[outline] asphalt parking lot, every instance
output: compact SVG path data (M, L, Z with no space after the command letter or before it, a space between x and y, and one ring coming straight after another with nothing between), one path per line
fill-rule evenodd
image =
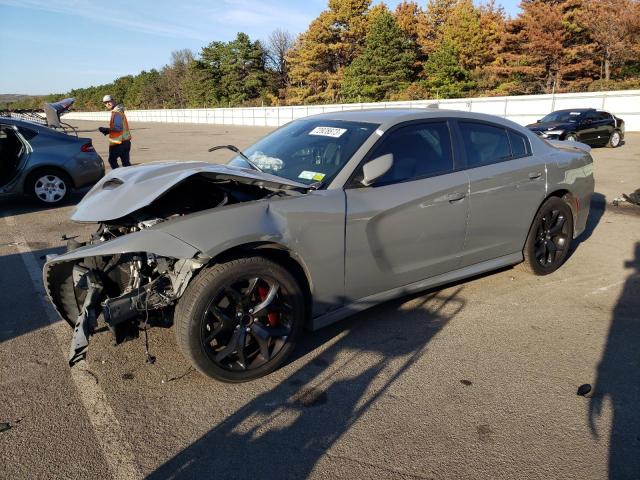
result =
M108 333L93 336L88 361L70 370L66 362L71 332L46 303L39 277L44 255L61 251L63 234L86 236L94 227L70 223L69 217L81 194L75 194L67 205L44 210L27 199L0 200L0 478L253 478L561 479L640 478L640 207L615 207L612 199L640 187L640 134L627 134L626 144L617 149L594 148L596 187L588 227L565 266L548 277L535 277L512 268L379 306L305 337L290 363L270 376L248 384L228 385L214 382L196 373L177 351L172 329L152 329L149 340L156 364L146 364L143 338L113 348ZM247 127L133 123L132 163L167 159L224 160L226 153L207 154L206 148L221 143L246 147L271 129ZM95 146L106 162L106 139L92 131ZM590 399L575 394L579 385L588 383L596 387ZM82 130L97 128L94 122L71 122Z

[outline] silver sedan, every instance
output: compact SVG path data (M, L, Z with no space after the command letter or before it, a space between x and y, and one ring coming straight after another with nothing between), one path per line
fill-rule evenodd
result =
M515 123L489 115L426 109L347 111L295 120L265 137L244 152L231 145L218 146L238 153L227 165L193 162L155 163L114 171L101 180L78 205L73 220L98 224L97 232L85 243L72 242L68 253L49 259L43 272L51 302L74 329L69 359L72 364L86 356L89 338L102 316L118 343L155 318L172 319L181 350L201 373L223 381L238 382L254 379L273 371L285 362L304 329L317 329L386 300L518 263L536 275L552 274L566 260L572 240L585 229L594 182L589 146L573 142L548 142Z

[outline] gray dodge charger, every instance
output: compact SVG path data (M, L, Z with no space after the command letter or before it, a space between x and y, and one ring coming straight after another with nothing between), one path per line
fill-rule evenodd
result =
M181 351L201 373L222 381L243 382L265 375L284 364L304 329L314 330L389 299L518 263L537 276L553 273L566 260L572 241L585 229L594 182L589 146L574 142L549 142L513 122L489 115L429 109L419 110L388 109L339 112L298 119L274 131L243 152L230 144L211 148L228 148L237 154L226 166L202 162L154 163L115 170L100 180L78 205L71 219L97 224L97 230L86 243L71 241L65 254L49 258L44 268L44 281L52 304L73 329L69 364L85 358L90 337L101 317L119 343L153 324L173 325Z

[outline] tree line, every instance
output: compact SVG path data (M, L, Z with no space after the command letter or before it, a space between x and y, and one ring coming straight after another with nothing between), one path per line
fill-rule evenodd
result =
M26 99L6 105L10 108L37 108L45 101L73 95L78 110L102 110L101 97L109 92L130 109L183 108L304 104L530 94L640 88L640 0L521 0L519 15L511 19L494 0L476 6L472 0L429 0L423 5L405 0L392 11L383 3L372 6L370 0L328 0L328 6L296 39L286 31L276 30L265 41L253 40L243 32L230 42L214 41L203 47L197 56L189 50L173 51L169 64L161 68L121 77L108 84L76 89L66 93Z

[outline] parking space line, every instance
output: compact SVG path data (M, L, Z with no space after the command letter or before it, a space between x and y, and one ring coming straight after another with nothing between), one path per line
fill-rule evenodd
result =
M71 377L93 429L97 444L100 449L104 459L110 468L113 479L133 479L142 477L137 466L132 449L112 409L109 404L105 393L94 376L90 371L86 362L82 361L70 370ZM42 272L37 260L22 234L17 232L17 225L14 217L9 213L4 219L12 232L11 236L32 282L37 298L45 313L46 319L51 325L65 362L68 353L70 341L70 330L64 322L60 321L57 314L49 303L42 282Z

